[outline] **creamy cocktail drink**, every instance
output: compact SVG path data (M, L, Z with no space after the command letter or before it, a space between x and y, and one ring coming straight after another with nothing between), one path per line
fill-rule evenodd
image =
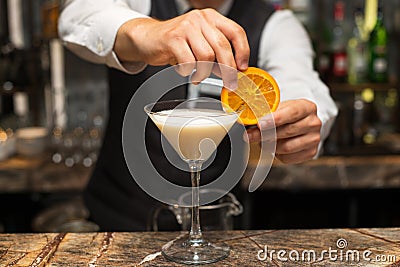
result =
M219 241L211 242L203 238L199 217L199 192L200 174L203 162L207 160L213 153L236 121L238 120L240 113L225 110L222 103L214 99L206 98L198 99L163 101L146 105L144 109L153 122L155 123L161 132L183 160L188 163L192 188L192 206L191 229L187 236L178 237L162 247L162 253L166 258L180 263L191 264L202 264L215 262L227 257L230 251L229 246Z
M150 115L151 118L182 159L187 160L207 160L215 150L237 119L239 115L235 114L228 114L222 111L207 109L177 109L173 110L167 110Z

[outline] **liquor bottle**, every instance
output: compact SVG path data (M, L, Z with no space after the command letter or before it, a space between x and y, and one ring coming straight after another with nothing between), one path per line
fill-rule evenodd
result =
M332 80L338 82L345 82L347 77L347 63L346 42L347 44L346 35L345 24L344 19L345 3L342 1L338 1L335 3L334 14L334 26L332 34L332 41L331 45L332 57Z
M8 27L7 9L6 1L4 0L0 0L0 44L1 46L8 42Z
M375 26L370 34L369 41L369 51L370 55L369 66L369 77L372 82L387 82L388 76L388 67L387 50L388 36L387 31L384 24L382 7L380 4L378 8L378 13L377 20Z
M59 15L60 9L60 0L47 0L45 1L44 1L41 8L42 8L41 12L42 20L42 32L43 38L47 39L51 39L59 37L58 36L57 27L57 23Z
M348 68L348 82L351 84L357 84L362 83L367 81L368 77L368 47L367 38L363 27L364 23L363 14L361 8L356 8L354 15L355 22L352 36L349 40L347 46Z
M328 20L324 19L320 20L317 26L317 31L316 42L313 43L317 54L317 56L315 60L315 64L318 71L321 79L325 82L329 82L331 78L332 66L332 60L331 56L332 52L331 50L332 38L332 28Z

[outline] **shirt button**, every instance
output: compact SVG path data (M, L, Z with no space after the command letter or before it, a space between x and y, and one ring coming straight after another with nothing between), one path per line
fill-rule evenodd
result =
M104 50L103 46L103 42L101 38L100 37L97 43L97 52L99 52L99 53L103 51Z

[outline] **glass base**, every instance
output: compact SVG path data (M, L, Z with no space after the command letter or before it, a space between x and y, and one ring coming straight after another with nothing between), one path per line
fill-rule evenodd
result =
M221 242L212 243L206 240L202 239L198 241L189 241L187 234L186 236L175 240L162 248L162 252L163 256L167 259L178 263L191 264L204 264L213 263L221 260L226 258L229 254L230 249L229 246Z

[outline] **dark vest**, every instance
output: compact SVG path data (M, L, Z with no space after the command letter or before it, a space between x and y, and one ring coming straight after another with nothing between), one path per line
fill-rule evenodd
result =
M153 199L140 189L131 177L128 170L123 156L121 140L122 134L122 124L125 112L131 97L146 79L168 66L159 67L149 66L138 75L130 75L114 69L109 69L109 84L110 88L109 99L109 118L103 144L98 161L84 195L86 204L90 211L92 220L99 224L102 231L144 231L152 208L156 207L159 203ZM240 24L246 31L251 51L249 63L250 66L257 66L260 35L267 20L273 12L273 8L262 0L235 0L228 17ZM180 184L188 186L190 182L189 174L178 170L165 159L160 146L160 132L150 120L146 126L146 144L149 155L156 168L161 175L172 180L178 177L187 176L187 184ZM225 169L229 143L226 138L219 146L215 162L202 173L202 180L206 181L218 176ZM162 20L166 20L178 16L175 0L152 0L151 16ZM186 97L186 87L181 87L175 89L164 96L163 99L181 99ZM180 181L185 180L180 177Z

